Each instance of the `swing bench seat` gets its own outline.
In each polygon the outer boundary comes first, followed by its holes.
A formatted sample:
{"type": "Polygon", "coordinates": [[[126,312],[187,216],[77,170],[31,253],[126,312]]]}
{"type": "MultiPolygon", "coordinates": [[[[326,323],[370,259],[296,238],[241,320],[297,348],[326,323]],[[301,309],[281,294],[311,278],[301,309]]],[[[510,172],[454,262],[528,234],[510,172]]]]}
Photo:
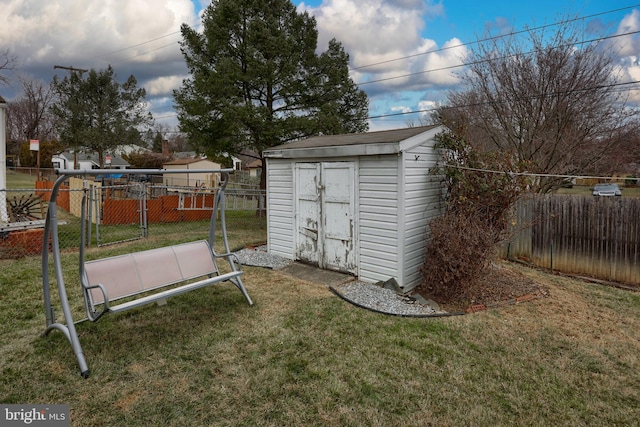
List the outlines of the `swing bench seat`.
{"type": "MultiPolygon", "coordinates": [[[[237,256],[230,250],[226,232],[224,191],[233,169],[204,169],[200,170],[180,169],[162,170],[140,169],[130,171],[131,175],[186,174],[193,173],[220,174],[220,184],[216,190],[207,240],[202,240],[87,261],[85,257],[85,225],[88,221],[86,213],[86,190],[81,203],[79,258],[79,268],[80,280],[87,317],[91,322],[108,313],[120,312],[155,302],[164,304],[167,298],[218,283],[229,281],[239,289],[249,304],[254,305],[240,278],[243,273],[237,256]],[[217,254],[212,246],[216,239],[216,218],[220,219],[220,230],[225,253],[217,254]],[[223,274],[218,267],[218,261],[229,263],[223,274]]],[[[42,262],[42,281],[46,320],[45,336],[55,329],[62,332],[70,343],[77,360],[82,378],[87,378],[90,373],[75,325],[64,278],[58,231],[57,198],[63,182],[70,177],[83,175],[94,176],[113,173],[112,170],[94,169],[90,170],[55,170],[59,175],[53,186],[48,206],[43,239],[42,262]],[[51,251],[59,301],[64,317],[64,323],[56,319],[51,293],[49,257],[49,241],[51,245],[51,251]]]]}
{"type": "Polygon", "coordinates": [[[250,305],[253,304],[241,282],[236,279],[244,273],[239,270],[221,274],[215,258],[234,257],[235,265],[240,266],[235,254],[215,255],[207,241],[201,240],[89,261],[85,262],[81,276],[87,316],[92,321],[97,321],[103,314],[120,312],[155,302],[161,305],[165,303],[167,298],[221,282],[230,281],[240,289],[250,305]],[[128,299],[116,305],[111,303],[122,299],[128,299]],[[198,277],[203,279],[194,282],[198,277]]]}

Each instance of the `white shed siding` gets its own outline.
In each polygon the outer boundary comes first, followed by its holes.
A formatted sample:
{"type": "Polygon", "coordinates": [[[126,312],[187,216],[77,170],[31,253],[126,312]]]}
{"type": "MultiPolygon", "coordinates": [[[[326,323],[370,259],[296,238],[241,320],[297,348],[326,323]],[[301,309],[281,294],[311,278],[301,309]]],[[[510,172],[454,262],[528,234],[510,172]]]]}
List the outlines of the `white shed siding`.
{"type": "Polygon", "coordinates": [[[386,280],[397,275],[398,265],[398,169],[397,156],[369,156],[359,158],[359,200],[358,204],[359,212],[359,279],[366,281],[375,282],[381,280],[386,280]]]}
{"type": "MultiPolygon", "coordinates": [[[[394,278],[405,291],[409,291],[423,281],[420,270],[423,263],[427,237],[428,220],[440,214],[442,194],[440,178],[429,174],[429,169],[436,165],[437,153],[433,151],[434,136],[443,129],[440,125],[413,130],[407,129],[359,134],[313,137],[266,151],[268,180],[268,251],[294,260],[297,256],[296,241],[299,237],[296,222],[296,167],[296,163],[319,163],[354,162],[356,186],[352,189],[355,203],[352,214],[357,274],[360,280],[372,282],[394,278]]],[[[325,239],[319,234],[320,241],[325,239]]]]}
{"type": "Polygon", "coordinates": [[[268,183],[267,204],[268,208],[267,215],[267,227],[268,251],[276,255],[282,256],[288,259],[294,259],[294,232],[293,175],[293,171],[292,162],[285,160],[267,159],[267,179],[268,183]]]}
{"type": "Polygon", "coordinates": [[[430,174],[430,170],[436,163],[436,154],[433,150],[432,141],[413,148],[403,153],[402,176],[403,189],[402,194],[404,198],[402,202],[403,208],[403,242],[402,265],[397,275],[403,275],[401,285],[406,291],[420,284],[422,277],[420,269],[424,261],[425,247],[428,234],[428,221],[440,212],[441,194],[439,178],[430,174]]]}

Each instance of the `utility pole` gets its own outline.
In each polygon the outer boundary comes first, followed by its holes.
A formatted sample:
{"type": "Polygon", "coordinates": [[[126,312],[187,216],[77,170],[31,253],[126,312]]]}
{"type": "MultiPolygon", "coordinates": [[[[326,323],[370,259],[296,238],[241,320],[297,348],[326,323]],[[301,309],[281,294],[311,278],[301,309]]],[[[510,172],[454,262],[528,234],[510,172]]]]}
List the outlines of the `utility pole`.
{"type": "Polygon", "coordinates": [[[66,66],[54,65],[54,69],[62,69],[67,70],[71,72],[80,72],[81,74],[89,71],[87,69],[83,69],[77,68],[70,66],[66,66]]]}
{"type": "MultiPolygon", "coordinates": [[[[69,71],[71,75],[74,72],[80,72],[81,77],[83,73],[88,72],[88,70],[87,69],[83,69],[70,66],[66,66],[54,65],[54,69],[61,69],[69,71]]],[[[77,158],[77,153],[75,147],[74,150],[74,161],[73,170],[78,169],[77,158]]]]}

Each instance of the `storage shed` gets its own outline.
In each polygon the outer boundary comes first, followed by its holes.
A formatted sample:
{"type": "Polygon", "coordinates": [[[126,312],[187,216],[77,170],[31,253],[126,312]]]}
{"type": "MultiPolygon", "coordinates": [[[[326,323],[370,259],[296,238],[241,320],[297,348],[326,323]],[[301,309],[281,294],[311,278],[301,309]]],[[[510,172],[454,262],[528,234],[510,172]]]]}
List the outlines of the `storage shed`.
{"type": "MultiPolygon", "coordinates": [[[[200,187],[211,188],[217,187],[217,183],[218,175],[213,173],[207,174],[206,173],[194,172],[195,173],[173,174],[167,174],[163,177],[164,185],[173,186],[179,186],[196,188],[200,187]]],[[[221,169],[221,165],[206,159],[198,158],[190,158],[186,159],[179,159],[164,163],[163,166],[164,169],[191,169],[195,170],[202,169],[221,169]]]]}
{"type": "Polygon", "coordinates": [[[429,173],[439,157],[434,149],[435,136],[443,130],[443,126],[426,126],[375,132],[314,137],[304,140],[274,147],[263,152],[267,167],[267,209],[268,251],[286,258],[315,264],[322,268],[350,273],[364,281],[373,283],[394,278],[404,291],[408,291],[421,283],[420,268],[424,261],[428,221],[441,213],[443,189],[440,178],[429,173]]]}

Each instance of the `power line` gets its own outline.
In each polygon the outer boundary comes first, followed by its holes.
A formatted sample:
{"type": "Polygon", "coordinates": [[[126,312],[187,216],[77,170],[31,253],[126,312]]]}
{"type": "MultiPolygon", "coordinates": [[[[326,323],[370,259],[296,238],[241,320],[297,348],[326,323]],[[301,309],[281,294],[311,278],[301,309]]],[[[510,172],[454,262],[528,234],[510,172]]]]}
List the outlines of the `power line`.
{"type": "Polygon", "coordinates": [[[79,72],[82,74],[89,71],[87,69],[83,69],[70,66],[66,66],[54,65],[54,69],[62,69],[66,70],[70,72],[79,72]]]}
{"type": "MultiPolygon", "coordinates": [[[[499,58],[495,58],[461,64],[455,66],[443,67],[439,69],[426,70],[422,72],[413,73],[401,76],[385,78],[374,81],[360,83],[359,86],[366,84],[406,77],[429,72],[440,71],[465,66],[473,65],[502,59],[506,59],[515,55],[508,55],[499,58]]],[[[640,83],[640,81],[630,81],[632,82],[617,83],[613,84],[570,91],[564,91],[542,95],[534,95],[525,99],[533,99],[542,96],[554,96],[558,95],[591,90],[616,87],[640,83]]],[[[608,36],[605,36],[590,40],[585,40],[559,46],[552,48],[569,47],[586,43],[598,42],[619,37],[623,37],[640,33],[640,31],[633,31],[631,32],[608,36]]],[[[369,119],[377,119],[398,116],[436,111],[437,108],[392,113],[374,116],[370,116],[369,119]]],[[[461,107],[477,106],[484,105],[487,103],[480,103],[478,104],[462,106],[461,107]]],[[[625,90],[637,90],[640,88],[629,88],[625,90]]],[[[522,53],[526,55],[533,53],[533,51],[522,53]]],[[[619,90],[621,93],[623,90],[619,90]]]]}
{"type": "Polygon", "coordinates": [[[154,119],[165,119],[175,117],[177,116],[177,113],[170,113],[165,115],[154,117],[154,119]]]}
{"type": "Polygon", "coordinates": [[[503,171],[479,168],[475,168],[452,164],[445,164],[444,167],[449,167],[476,172],[508,175],[512,177],[517,176],[527,177],[546,178],[578,179],[619,180],[626,180],[630,178],[628,177],[594,176],[586,175],[569,175],[559,174],[539,173],[521,172],[503,171]]]}
{"type": "MultiPolygon", "coordinates": [[[[557,22],[536,27],[520,30],[507,34],[495,36],[453,46],[446,47],[435,50],[431,50],[414,54],[369,64],[357,67],[350,68],[350,70],[359,70],[361,69],[412,58],[432,53],[442,52],[447,50],[471,45],[506,37],[556,26],[587,19],[591,19],[600,16],[619,12],[637,7],[640,7],[640,3],[629,6],[605,11],[589,15],[578,17],[557,22]]],[[[180,31],[175,31],[152,39],[93,57],[89,59],[95,59],[134,48],[180,33],[180,31]]],[[[172,45],[178,43],[178,41],[147,51],[141,53],[125,59],[128,60],[172,45]]],[[[360,84],[374,83],[373,82],[365,82],[360,84]]],[[[403,75],[396,78],[404,77],[403,75]]]]}
{"type": "Polygon", "coordinates": [[[172,105],[166,105],[164,106],[160,106],[153,108],[147,109],[150,111],[157,111],[173,109],[175,107],[172,105]]]}
{"type": "Polygon", "coordinates": [[[436,53],[457,48],[496,40],[505,37],[507,37],[560,25],[564,25],[569,23],[592,18],[599,16],[618,12],[638,7],[640,7],[640,4],[634,5],[593,14],[566,20],[531,28],[520,30],[506,34],[490,37],[461,44],[437,49],[438,50],[430,50],[423,52],[374,63],[352,68],[349,70],[357,70],[374,66],[412,58],[432,53],[436,53]]]}
{"type": "MultiPolygon", "coordinates": [[[[174,31],[176,32],[169,33],[159,37],[143,42],[133,45],[124,48],[109,52],[89,58],[90,60],[99,58],[117,53],[121,52],[153,42],[173,35],[180,33],[180,31],[174,31]]],[[[177,40],[176,42],[173,43],[177,43],[177,40]]],[[[153,49],[156,50],[158,49],[153,49]]]]}
{"type": "Polygon", "coordinates": [[[157,51],[174,45],[179,42],[174,42],[167,44],[154,49],[143,52],[140,53],[124,59],[124,61],[125,61],[138,57],[145,55],[149,53],[157,51]]]}
{"type": "MultiPolygon", "coordinates": [[[[514,56],[513,54],[501,57],[488,59],[444,67],[433,69],[425,70],[418,72],[380,79],[363,82],[356,84],[359,86],[386,81],[414,76],[433,72],[449,70],[470,65],[474,65],[497,60],[504,59],[514,56]]],[[[599,42],[610,39],[628,36],[640,33],[640,29],[639,31],[635,31],[609,36],[604,36],[589,40],[583,40],[568,44],[554,47],[554,49],[573,46],[588,43],[599,42]]],[[[523,52],[522,55],[528,55],[536,51],[523,52]]]]}
{"type": "MultiPolygon", "coordinates": [[[[374,66],[411,58],[432,53],[441,52],[447,50],[494,40],[505,37],[509,37],[523,33],[534,31],[578,21],[635,8],[640,6],[640,4],[635,4],[630,6],[614,9],[561,21],[536,27],[521,30],[502,35],[476,40],[475,41],[414,54],[374,63],[352,68],[349,70],[358,70],[374,66]]],[[[358,86],[409,77],[432,72],[441,71],[472,65],[479,62],[465,63],[457,65],[427,70],[398,76],[358,83],[358,86]]],[[[110,52],[93,57],[93,59],[117,53],[147,44],[179,33],[181,31],[176,31],[153,39],[110,52]]],[[[421,113],[434,111],[436,108],[387,114],[374,116],[370,116],[369,119],[375,119],[421,113]]],[[[640,31],[639,31],[597,38],[592,40],[584,40],[573,44],[580,44],[606,40],[606,39],[626,36],[639,33],[640,31]]],[[[176,41],[145,52],[140,53],[125,59],[126,60],[132,59],[173,45],[179,42],[176,41]]],[[[162,118],[167,118],[171,116],[163,116],[162,118]]]]}
{"type": "MultiPolygon", "coordinates": [[[[553,92],[548,94],[539,94],[517,99],[521,100],[525,99],[534,99],[544,97],[549,97],[574,93],[591,91],[592,90],[612,88],[640,83],[640,80],[621,83],[614,83],[606,85],[595,86],[581,89],[574,89],[570,90],[553,92]]],[[[390,117],[432,112],[436,111],[441,107],[435,107],[433,108],[393,113],[368,117],[369,120],[390,117]]],[[[492,102],[488,101],[458,106],[444,107],[448,109],[473,107],[491,104],[492,102]]],[[[629,88],[626,90],[638,90],[639,88],[629,88]]]]}

